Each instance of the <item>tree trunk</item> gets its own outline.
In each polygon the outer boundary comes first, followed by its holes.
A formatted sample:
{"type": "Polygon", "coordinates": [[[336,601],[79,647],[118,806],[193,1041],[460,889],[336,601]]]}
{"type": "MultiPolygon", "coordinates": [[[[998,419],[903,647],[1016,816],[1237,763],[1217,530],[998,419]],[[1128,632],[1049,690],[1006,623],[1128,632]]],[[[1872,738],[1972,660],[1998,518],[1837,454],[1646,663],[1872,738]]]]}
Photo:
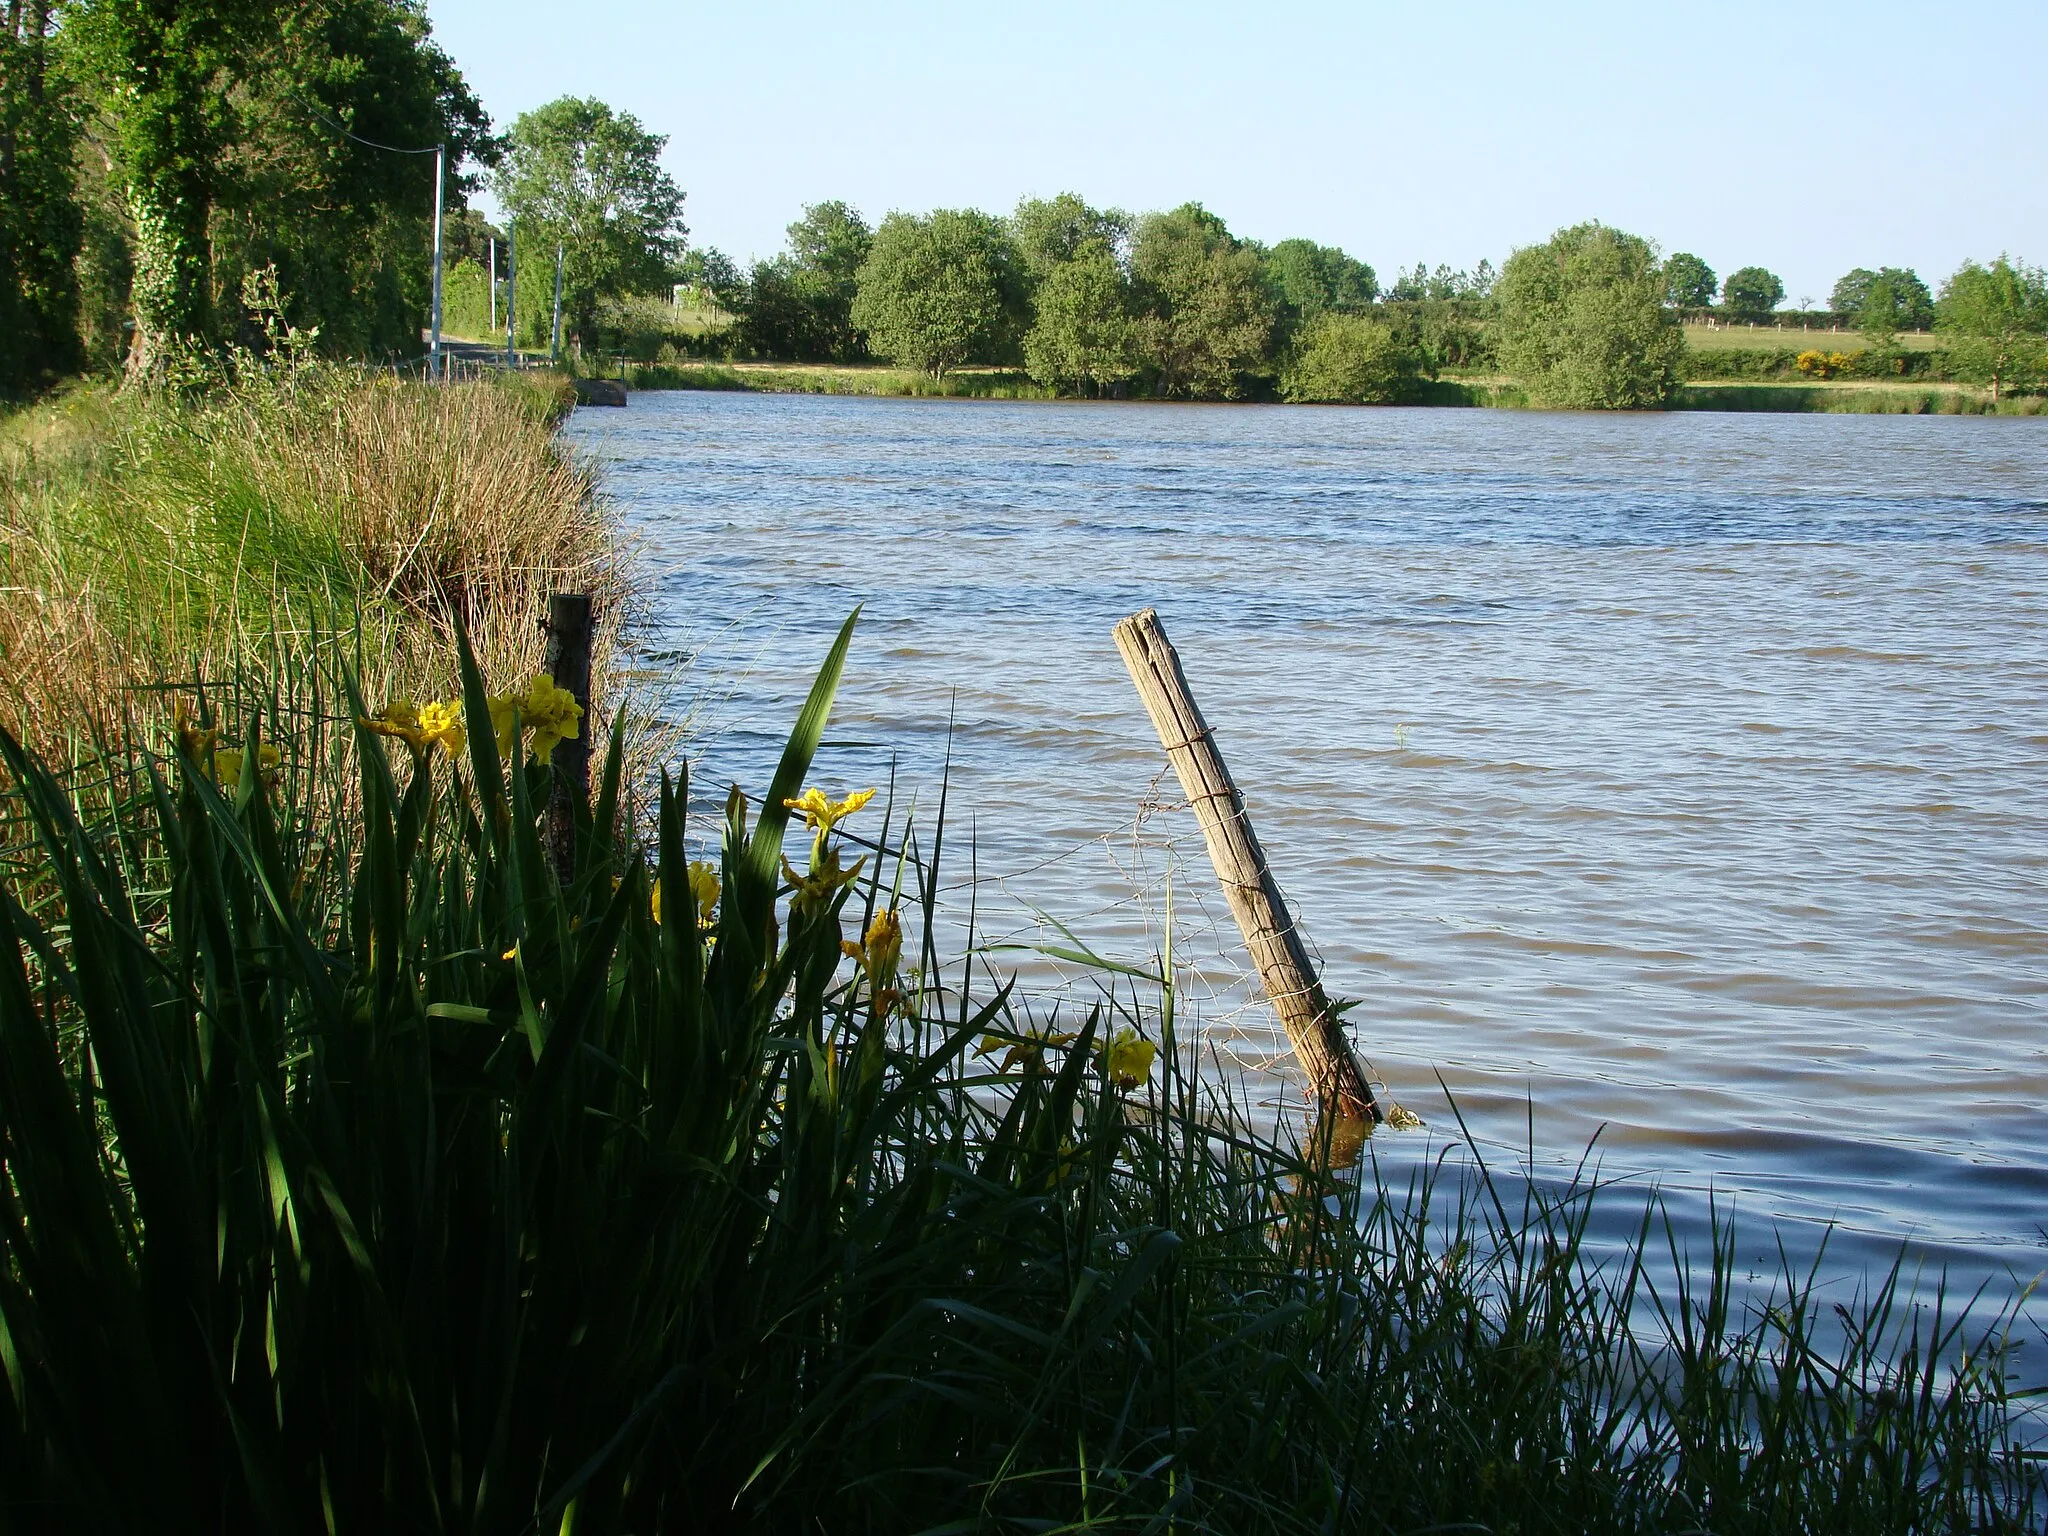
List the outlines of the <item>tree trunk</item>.
{"type": "Polygon", "coordinates": [[[207,229],[211,201],[198,177],[165,170],[154,175],[139,173],[130,181],[129,200],[136,231],[132,297],[136,325],[126,372],[132,380],[160,381],[177,351],[205,335],[210,307],[210,254],[207,229]]]}

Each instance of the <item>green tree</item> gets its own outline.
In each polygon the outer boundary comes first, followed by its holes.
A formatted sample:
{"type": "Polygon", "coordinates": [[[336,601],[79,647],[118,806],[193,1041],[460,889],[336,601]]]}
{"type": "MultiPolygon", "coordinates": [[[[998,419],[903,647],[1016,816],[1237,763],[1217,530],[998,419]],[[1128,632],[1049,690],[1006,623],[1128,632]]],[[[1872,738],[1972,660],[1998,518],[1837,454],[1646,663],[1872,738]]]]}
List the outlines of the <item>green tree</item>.
{"type": "Polygon", "coordinates": [[[2048,277],[2040,267],[2031,267],[2002,255],[1988,266],[1967,260],[1944,285],[1937,307],[1937,327],[1949,335],[1949,364],[1961,378],[1990,385],[1994,401],[2011,392],[2039,388],[2048,369],[2048,346],[2042,339],[2048,331],[2048,277]]]}
{"type": "Polygon", "coordinates": [[[569,325],[584,338],[594,337],[598,301],[603,298],[664,289],[671,280],[686,232],[681,220],[684,195],[659,162],[667,137],[648,132],[633,114],[617,112],[596,98],[564,97],[522,115],[513,123],[496,181],[498,195],[513,219],[513,234],[526,261],[551,259],[557,244],[563,249],[563,307],[569,325]]]}
{"type": "Polygon", "coordinates": [[[1500,306],[1498,353],[1502,364],[1542,404],[1579,408],[1628,409],[1665,405],[1676,391],[1685,342],[1674,316],[1665,306],[1666,276],[1650,244],[1642,238],[1593,222],[1558,231],[1549,242],[1516,250],[1504,265],[1496,291],[1500,306]]]}
{"type": "Polygon", "coordinates": [[[1699,257],[1687,251],[1672,254],[1664,263],[1667,302],[1679,309],[1704,309],[1713,305],[1718,281],[1715,272],[1699,257]]]}
{"type": "Polygon", "coordinates": [[[1727,276],[1722,285],[1722,307],[1733,316],[1747,320],[1761,320],[1767,318],[1784,299],[1783,282],[1774,274],[1760,267],[1751,266],[1738,269],[1727,276]]]}
{"type": "Polygon", "coordinates": [[[1413,398],[1419,383],[1419,363],[1413,351],[1400,343],[1391,327],[1361,315],[1330,310],[1309,321],[1302,331],[1296,353],[1282,374],[1282,393],[1288,401],[1300,403],[1392,404],[1413,398]]]}
{"type": "Polygon", "coordinates": [[[1889,297],[1891,312],[1889,318],[1894,329],[1925,329],[1934,322],[1933,298],[1925,283],[1913,270],[1886,267],[1876,270],[1857,268],[1844,275],[1834,286],[1829,303],[1832,309],[1860,322],[1865,318],[1867,306],[1875,285],[1882,283],[1889,297]]]}
{"type": "Polygon", "coordinates": [[[1866,342],[1865,354],[1860,361],[1864,372],[1888,372],[1896,349],[1898,305],[1889,280],[1877,276],[1868,287],[1859,306],[1859,328],[1866,342]]]}
{"type": "MultiPolygon", "coordinates": [[[[390,152],[446,143],[453,163],[445,190],[450,209],[462,205],[464,158],[488,159],[495,150],[482,109],[431,36],[422,8],[404,0],[80,0],[66,12],[64,35],[112,169],[112,218],[89,205],[88,265],[98,286],[120,282],[133,309],[130,373],[154,377],[181,346],[214,337],[213,295],[237,293],[250,273],[275,265],[297,323],[319,325],[327,344],[340,350],[414,353],[426,305],[432,156],[390,152]],[[106,249],[110,237],[128,249],[122,257],[106,249]]],[[[82,183],[98,180],[87,152],[82,183]]]]}
{"type": "Polygon", "coordinates": [[[1257,252],[1231,235],[1222,220],[1193,202],[1169,212],[1150,215],[1138,224],[1132,261],[1141,348],[1163,394],[1196,398],[1233,399],[1245,393],[1249,376],[1265,362],[1274,332],[1274,315],[1257,252]]]}
{"type": "Polygon", "coordinates": [[[1262,261],[1266,283],[1284,323],[1292,330],[1329,311],[1358,311],[1369,307],[1379,294],[1374,269],[1337,248],[1319,245],[1307,239],[1293,238],[1279,242],[1263,254],[1262,261]]]}
{"type": "Polygon", "coordinates": [[[1050,265],[1037,286],[1034,321],[1023,339],[1025,367],[1036,381],[1062,391],[1098,394],[1122,387],[1139,372],[1141,360],[1131,309],[1130,286],[1111,246],[1100,237],[1087,241],[1067,258],[1050,265]]]}
{"type": "Polygon", "coordinates": [[[112,150],[121,170],[126,211],[132,223],[134,333],[128,362],[132,376],[156,376],[180,348],[206,337],[212,319],[209,226],[232,119],[232,93],[221,88],[240,74],[236,66],[261,29],[268,7],[259,0],[83,0],[66,26],[76,55],[113,127],[112,150]]]}
{"type": "Polygon", "coordinates": [[[11,0],[0,33],[0,397],[41,384],[77,366],[80,356],[77,332],[79,292],[74,266],[82,241],[82,213],[73,193],[72,162],[75,128],[68,93],[52,74],[49,41],[54,24],[49,0],[11,0]]]}
{"type": "Polygon", "coordinates": [[[1021,199],[1007,224],[1028,283],[1035,286],[1060,265],[1081,258],[1085,248],[1099,244],[1114,257],[1122,254],[1130,238],[1130,218],[1119,210],[1096,210],[1075,193],[1067,192],[1050,199],[1021,199]]]}
{"type": "Polygon", "coordinates": [[[319,328],[326,349],[354,356],[416,356],[431,294],[433,156],[374,147],[448,145],[445,242],[452,267],[455,241],[485,230],[480,220],[465,219],[460,203],[473,182],[461,173],[465,161],[490,162],[498,149],[481,105],[431,34],[423,13],[399,0],[295,0],[290,21],[248,40],[237,60],[236,112],[217,169],[215,204],[209,227],[215,293],[237,293],[250,273],[274,266],[294,324],[319,328]]]}
{"type": "Polygon", "coordinates": [[[1019,261],[1002,222],[976,210],[939,210],[923,217],[894,212],[883,221],[857,277],[857,292],[851,313],[852,324],[867,333],[870,347],[881,355],[939,378],[969,361],[998,362],[1014,357],[1024,305],[1019,261]]]}
{"type": "Polygon", "coordinates": [[[873,244],[873,232],[857,211],[841,200],[806,205],[800,218],[787,227],[789,284],[809,311],[800,356],[840,362],[857,362],[866,357],[866,339],[852,323],[851,310],[857,291],[857,275],[873,244]]]}

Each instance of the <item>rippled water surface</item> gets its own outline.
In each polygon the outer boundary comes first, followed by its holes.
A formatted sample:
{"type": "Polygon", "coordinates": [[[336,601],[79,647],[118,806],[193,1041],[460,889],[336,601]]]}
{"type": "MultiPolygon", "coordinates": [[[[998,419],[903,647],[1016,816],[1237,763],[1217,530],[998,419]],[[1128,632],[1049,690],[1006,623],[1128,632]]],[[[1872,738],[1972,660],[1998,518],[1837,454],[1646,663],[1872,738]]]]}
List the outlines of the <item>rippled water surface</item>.
{"type": "Polygon", "coordinates": [[[1992,419],[1514,413],[870,400],[645,393],[626,411],[580,411],[568,432],[596,455],[649,573],[661,643],[696,655],[702,773],[758,786],[830,633],[855,603],[867,605],[834,733],[823,776],[837,786],[898,773],[932,802],[952,725],[954,827],[973,819],[984,917],[1020,933],[1033,903],[1127,959],[1153,950],[1169,847],[1193,1000],[1218,1044],[1254,1063],[1282,1048],[1269,1015],[1244,1005],[1236,951],[1185,809],[1139,810],[1177,796],[1109,635],[1117,618],[1156,605],[1247,798],[1261,837],[1378,1074],[1432,1129],[1374,1142],[1397,1161],[1442,1147],[1446,1083],[1480,1139],[1572,1158],[1598,1133],[1605,1172],[1645,1176],[1696,1218],[1710,1190],[1756,1227],[1835,1223],[1837,1259],[1886,1257],[1902,1237],[1967,1280],[2048,1268],[2048,421],[1992,419]]]}

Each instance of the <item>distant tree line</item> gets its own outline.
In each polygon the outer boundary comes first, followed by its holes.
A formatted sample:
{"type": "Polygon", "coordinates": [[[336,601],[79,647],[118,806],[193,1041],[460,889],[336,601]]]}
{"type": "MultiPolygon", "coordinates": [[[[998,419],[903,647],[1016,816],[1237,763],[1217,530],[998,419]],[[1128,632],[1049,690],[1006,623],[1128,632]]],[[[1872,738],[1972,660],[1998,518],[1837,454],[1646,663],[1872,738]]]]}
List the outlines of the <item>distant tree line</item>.
{"type": "MultiPolygon", "coordinates": [[[[1338,249],[1295,238],[1269,246],[1238,236],[1199,203],[1137,217],[1069,194],[1021,201],[1007,218],[967,209],[891,215],[874,228],[844,201],[811,205],[789,229],[785,251],[745,272],[715,251],[693,252],[684,265],[693,290],[733,318],[702,345],[727,355],[788,361],[891,362],[939,377],[965,366],[1022,367],[1038,382],[1068,395],[1389,403],[1417,398],[1442,369],[1500,370],[1548,404],[1639,408],[1669,402],[1687,372],[1680,318],[1703,313],[1762,323],[1785,301],[1783,281],[1759,265],[1720,276],[1691,252],[1663,258],[1649,240],[1593,222],[1515,252],[1498,272],[1484,260],[1468,272],[1417,264],[1383,287],[1370,265],[1338,249]]],[[[2038,271],[2002,259],[1988,267],[1966,264],[1936,298],[1910,268],[1853,269],[1834,288],[1833,307],[1882,359],[1900,331],[1942,327],[1960,371],[2003,391],[2041,374],[2025,341],[1981,347],[1973,338],[2004,325],[2017,337],[2048,330],[2038,271]],[[1986,318],[2001,303],[2007,320],[1986,318]]]]}
{"type": "Polygon", "coordinates": [[[744,271],[715,250],[691,253],[680,279],[731,316],[732,325],[709,344],[746,358],[849,363],[882,359],[939,377],[967,365],[1019,367],[1050,388],[1081,396],[1151,395],[1195,399],[1273,398],[1390,401],[1409,398],[1435,369],[1485,362],[1483,327],[1496,274],[1486,261],[1469,272],[1418,265],[1384,290],[1373,267],[1339,249],[1298,238],[1267,245],[1238,236],[1199,203],[1138,217],[1067,194],[1021,201],[1006,218],[960,208],[891,215],[872,227],[844,201],[813,204],[789,227],[785,251],[744,271]]]}

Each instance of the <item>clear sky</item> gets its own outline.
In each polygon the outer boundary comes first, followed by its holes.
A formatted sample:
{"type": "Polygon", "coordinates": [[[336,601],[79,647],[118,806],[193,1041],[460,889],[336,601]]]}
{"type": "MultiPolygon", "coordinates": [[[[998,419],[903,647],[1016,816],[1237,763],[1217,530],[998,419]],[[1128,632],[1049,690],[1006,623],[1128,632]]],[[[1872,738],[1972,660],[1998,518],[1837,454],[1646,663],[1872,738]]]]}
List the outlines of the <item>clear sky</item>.
{"type": "Polygon", "coordinates": [[[1218,5],[1197,3],[865,4],[427,0],[436,33],[500,125],[559,94],[596,95],[669,137],[666,164],[686,193],[691,240],[742,259],[773,254],[802,203],[842,197],[868,215],[955,205],[1007,211],[1021,195],[1077,191],[1093,203],[1143,211],[1198,199],[1239,233],[1270,242],[1298,235],[1341,246],[1390,276],[1418,260],[1463,268],[1592,217],[1701,256],[1720,273],[1756,262],[1782,275],[1789,299],[1819,302],[1850,266],[1911,265],[1934,285],[1966,256],[2048,259],[2048,0],[1982,0],[1976,4],[1389,4],[1218,5]]]}

